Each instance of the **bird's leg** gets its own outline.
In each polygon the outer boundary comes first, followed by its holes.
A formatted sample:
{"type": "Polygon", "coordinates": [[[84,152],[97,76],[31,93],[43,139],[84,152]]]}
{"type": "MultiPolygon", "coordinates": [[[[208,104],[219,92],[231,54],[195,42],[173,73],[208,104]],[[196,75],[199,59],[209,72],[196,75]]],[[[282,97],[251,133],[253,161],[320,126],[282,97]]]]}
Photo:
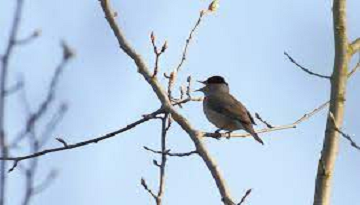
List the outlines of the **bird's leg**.
{"type": "Polygon", "coordinates": [[[220,128],[218,129],[213,133],[215,133],[215,137],[218,141],[221,137],[221,135],[220,131],[224,129],[220,128]]]}
{"type": "Polygon", "coordinates": [[[231,133],[234,131],[229,131],[224,134],[227,134],[226,138],[229,139],[231,138],[231,133]]]}
{"type": "Polygon", "coordinates": [[[224,130],[221,128],[218,129],[214,132],[216,133],[220,133],[220,131],[224,130]]]}

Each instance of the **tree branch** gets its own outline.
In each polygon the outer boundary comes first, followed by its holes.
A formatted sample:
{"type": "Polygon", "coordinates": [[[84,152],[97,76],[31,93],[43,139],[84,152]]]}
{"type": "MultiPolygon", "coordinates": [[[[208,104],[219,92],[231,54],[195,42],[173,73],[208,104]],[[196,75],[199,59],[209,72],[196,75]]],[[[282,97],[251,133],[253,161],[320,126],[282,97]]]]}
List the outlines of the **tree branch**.
{"type": "Polygon", "coordinates": [[[350,45],[350,56],[354,55],[356,52],[360,52],[360,38],[357,38],[357,39],[353,41],[350,45]]]}
{"type": "Polygon", "coordinates": [[[168,156],[175,157],[186,157],[194,154],[198,154],[198,152],[196,150],[188,152],[182,153],[173,153],[169,152],[172,150],[165,150],[165,152],[159,151],[157,151],[148,147],[144,146],[143,148],[146,150],[156,154],[164,154],[168,156]]]}
{"type": "Polygon", "coordinates": [[[360,150],[360,148],[352,138],[349,134],[344,133],[338,126],[336,123],[334,116],[331,112],[329,114],[330,118],[334,124],[334,126],[335,130],[341,134],[341,136],[342,136],[350,142],[350,145],[354,147],[355,149],[360,150]]]}
{"type": "Polygon", "coordinates": [[[202,141],[202,134],[198,131],[192,127],[188,120],[182,116],[179,112],[175,110],[170,101],[165,91],[156,78],[152,78],[152,76],[149,71],[148,67],[139,54],[137,54],[126,39],[123,33],[116,23],[111,9],[109,4],[109,0],[99,0],[104,13],[109,25],[114,33],[116,37],[120,47],[129,57],[133,59],[138,69],[138,71],[150,85],[160,101],[165,111],[170,113],[172,117],[191,138],[194,143],[199,154],[204,161],[211,173],[215,181],[223,200],[224,204],[229,205],[235,204],[231,198],[229,189],[227,187],[218,167],[215,162],[210,155],[202,141]]]}
{"type": "Polygon", "coordinates": [[[17,157],[0,157],[0,160],[14,161],[13,167],[9,170],[9,172],[13,171],[19,162],[23,160],[37,157],[42,156],[49,153],[56,152],[73,149],[76,148],[88,145],[93,143],[97,143],[104,140],[111,138],[121,133],[129,130],[151,119],[153,119],[157,117],[155,116],[163,112],[164,111],[160,109],[150,114],[145,116],[141,119],[134,122],[130,124],[125,127],[113,132],[104,135],[99,137],[84,141],[79,142],[74,144],[68,144],[68,146],[63,146],[51,149],[46,149],[42,151],[23,156],[17,157]]]}
{"type": "Polygon", "coordinates": [[[284,52],[284,55],[286,55],[290,61],[305,72],[311,75],[326,79],[330,79],[332,77],[316,73],[302,66],[298,63],[286,52],[284,52]]]}
{"type": "Polygon", "coordinates": [[[252,190],[253,189],[248,189],[245,194],[242,198],[241,201],[236,205],[240,205],[244,203],[246,199],[250,194],[252,190]]]}
{"type": "Polygon", "coordinates": [[[11,142],[10,147],[14,147],[28,134],[30,129],[35,126],[38,121],[46,114],[53,101],[55,97],[56,92],[56,88],[58,84],[64,69],[69,61],[73,55],[71,50],[66,44],[62,43],[63,55],[61,62],[59,64],[56,68],[54,74],[52,78],[45,98],[34,113],[32,113],[27,121],[25,129],[11,142]]]}
{"type": "Polygon", "coordinates": [[[182,66],[186,59],[187,55],[188,48],[192,39],[193,36],[196,30],[199,26],[203,18],[207,11],[208,10],[204,10],[202,11],[201,11],[198,19],[194,26],[190,32],[190,33],[187,39],[183,50],[182,57],[179,63],[174,71],[179,72],[182,66]]]}
{"type": "Polygon", "coordinates": [[[354,73],[360,69],[360,53],[359,51],[359,56],[357,64],[355,65],[353,69],[350,69],[352,70],[348,73],[347,77],[348,76],[349,79],[354,73]]]}

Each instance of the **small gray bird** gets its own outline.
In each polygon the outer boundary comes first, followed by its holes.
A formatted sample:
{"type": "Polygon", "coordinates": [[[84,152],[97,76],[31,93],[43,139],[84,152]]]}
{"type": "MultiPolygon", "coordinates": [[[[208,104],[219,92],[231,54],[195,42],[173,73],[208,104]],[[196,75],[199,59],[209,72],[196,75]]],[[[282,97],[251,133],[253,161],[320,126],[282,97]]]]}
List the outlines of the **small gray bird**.
{"type": "Polygon", "coordinates": [[[198,81],[206,86],[196,91],[204,92],[205,97],[203,103],[203,109],[206,116],[208,120],[218,128],[217,133],[222,130],[226,130],[230,133],[235,130],[243,129],[252,135],[259,143],[264,144],[257,134],[253,128],[253,124],[255,125],[254,119],[249,112],[242,103],[237,100],[231,95],[229,91],[229,87],[223,77],[219,76],[213,76],[204,81],[198,81]]]}

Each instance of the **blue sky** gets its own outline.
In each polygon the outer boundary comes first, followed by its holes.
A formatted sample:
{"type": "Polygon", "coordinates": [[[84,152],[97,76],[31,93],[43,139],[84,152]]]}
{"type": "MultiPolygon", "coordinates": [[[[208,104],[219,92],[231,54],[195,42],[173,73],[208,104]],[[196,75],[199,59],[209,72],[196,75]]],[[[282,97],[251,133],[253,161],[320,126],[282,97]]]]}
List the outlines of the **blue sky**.
{"type": "MultiPolygon", "coordinates": [[[[230,84],[232,93],[245,104],[252,113],[258,112],[275,125],[292,122],[328,99],[329,95],[329,82],[306,74],[289,62],[283,54],[286,50],[301,64],[323,74],[331,74],[334,53],[333,48],[331,1],[292,0],[278,1],[220,1],[220,7],[216,13],[205,18],[195,35],[189,51],[189,56],[177,81],[183,83],[189,74],[199,81],[215,74],[224,76],[230,84]]],[[[160,104],[151,89],[137,72],[133,63],[120,49],[105,19],[98,1],[70,0],[54,1],[25,1],[25,5],[20,36],[25,36],[40,27],[43,36],[31,44],[17,49],[11,63],[10,82],[14,82],[21,74],[26,79],[28,96],[34,109],[43,98],[49,79],[61,57],[60,40],[64,39],[76,50],[77,56],[67,67],[59,85],[58,100],[70,103],[69,112],[54,133],[54,138],[60,136],[70,143],[88,139],[117,129],[158,108],[160,104]]],[[[160,121],[151,121],[108,141],[74,150],[41,157],[41,169],[38,175],[39,182],[52,169],[59,170],[59,177],[49,189],[34,198],[33,204],[71,205],[84,204],[149,204],[154,202],[140,185],[141,176],[146,178],[150,187],[156,188],[158,171],[152,164],[152,160],[157,157],[143,150],[143,146],[160,148],[160,121]]],[[[234,197],[239,200],[248,188],[253,188],[247,204],[256,205],[264,204],[299,205],[312,203],[316,171],[324,134],[326,112],[324,111],[294,129],[261,135],[267,146],[260,146],[253,139],[206,140],[206,144],[222,171],[234,197]]],[[[155,32],[158,42],[168,40],[169,46],[161,61],[161,72],[167,72],[173,69],[180,59],[185,40],[198,17],[200,9],[206,8],[211,1],[199,0],[154,0],[112,1],[113,8],[118,12],[117,22],[123,29],[128,39],[149,64],[153,65],[154,58],[149,38],[151,31],[155,32]]],[[[210,174],[199,157],[193,156],[186,158],[172,158],[168,160],[166,189],[164,204],[202,204],[215,205],[220,204],[220,197],[210,174]]],[[[354,204],[360,190],[360,159],[358,151],[350,147],[348,142],[341,139],[339,156],[337,161],[334,182],[333,204],[354,204]]],[[[357,110],[360,90],[359,75],[355,75],[349,82],[344,127],[345,132],[355,135],[354,139],[360,143],[358,121],[360,114],[357,110]]],[[[14,96],[8,101],[7,130],[11,138],[25,120],[21,107],[18,103],[19,97],[14,96]]],[[[211,131],[215,129],[204,117],[201,103],[189,103],[181,111],[193,125],[202,130],[211,131]]],[[[4,49],[15,1],[1,1],[0,6],[0,50],[4,49]]],[[[176,124],[170,132],[168,143],[171,150],[178,152],[193,150],[193,145],[189,138],[176,124]]],[[[350,40],[360,36],[359,1],[348,0],[348,30],[350,40]]],[[[10,184],[8,199],[9,205],[19,204],[23,184],[21,172],[17,170],[9,175],[10,184]]],[[[60,144],[52,139],[47,146],[52,148],[60,144]]]]}

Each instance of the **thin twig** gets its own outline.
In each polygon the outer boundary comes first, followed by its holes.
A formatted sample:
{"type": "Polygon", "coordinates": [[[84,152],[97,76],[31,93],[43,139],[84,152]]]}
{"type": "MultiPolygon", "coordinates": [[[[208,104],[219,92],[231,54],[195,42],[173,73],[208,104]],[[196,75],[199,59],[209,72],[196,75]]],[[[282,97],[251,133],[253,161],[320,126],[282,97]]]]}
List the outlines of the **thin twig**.
{"type": "Polygon", "coordinates": [[[148,147],[144,146],[143,148],[146,150],[156,154],[164,154],[168,156],[175,157],[185,157],[190,156],[194,154],[198,154],[198,152],[196,150],[188,152],[180,153],[173,153],[169,152],[172,150],[166,150],[165,152],[159,151],[157,151],[148,147]]]}
{"type": "Polygon", "coordinates": [[[35,195],[40,193],[47,189],[57,177],[58,173],[56,170],[51,170],[50,172],[42,182],[34,187],[33,188],[33,193],[31,194],[35,195]]]}
{"type": "Polygon", "coordinates": [[[352,70],[348,73],[348,78],[350,78],[354,73],[360,69],[360,52],[359,50],[359,55],[357,64],[356,64],[352,70]]]}
{"type": "Polygon", "coordinates": [[[240,205],[245,202],[246,199],[250,194],[252,190],[253,189],[248,189],[245,194],[242,198],[241,201],[236,205],[240,205]]]}
{"type": "Polygon", "coordinates": [[[319,74],[312,71],[302,66],[298,63],[286,52],[284,52],[284,56],[285,54],[291,62],[304,71],[309,74],[312,75],[322,78],[326,79],[330,79],[332,77],[328,76],[319,74]]]}
{"type": "Polygon", "coordinates": [[[73,54],[69,54],[70,50],[65,44],[62,44],[63,52],[63,57],[60,63],[56,68],[51,81],[45,98],[42,102],[38,107],[36,111],[32,114],[31,115],[27,121],[25,129],[11,142],[10,146],[15,148],[17,144],[28,134],[31,127],[35,126],[38,121],[46,114],[53,102],[56,94],[56,88],[62,75],[64,69],[67,64],[71,58],[73,54]]]}
{"type": "Polygon", "coordinates": [[[52,133],[64,117],[68,109],[68,108],[67,104],[63,103],[59,106],[59,107],[56,113],[54,114],[53,115],[49,122],[46,124],[43,132],[39,138],[39,146],[40,148],[44,146],[48,141],[49,140],[52,133]]]}
{"type": "Polygon", "coordinates": [[[179,72],[182,66],[186,59],[189,45],[190,45],[190,43],[194,34],[194,33],[199,26],[202,20],[206,13],[206,12],[204,9],[202,12],[201,10],[199,17],[194,26],[190,32],[190,33],[187,39],[182,53],[182,57],[179,63],[176,67],[176,72],[179,72]]]}
{"type": "Polygon", "coordinates": [[[130,124],[129,124],[125,127],[110,133],[104,135],[99,137],[84,141],[79,142],[74,144],[70,144],[66,147],[63,146],[51,149],[46,149],[42,151],[23,156],[17,157],[0,157],[0,160],[14,161],[14,165],[12,169],[8,170],[11,171],[16,167],[17,163],[23,160],[24,160],[37,157],[42,156],[49,153],[57,152],[61,151],[68,150],[84,146],[94,143],[98,143],[99,142],[113,137],[121,133],[129,130],[137,126],[138,125],[150,120],[151,119],[155,118],[157,114],[164,112],[160,109],[150,114],[145,117],[130,124]]]}
{"type": "Polygon", "coordinates": [[[155,60],[154,71],[152,77],[155,77],[157,74],[159,70],[159,62],[160,58],[164,52],[165,52],[168,47],[168,45],[167,41],[165,41],[160,51],[158,49],[156,45],[156,38],[154,34],[154,32],[152,32],[150,38],[151,36],[151,42],[153,47],[153,51],[155,55],[155,60]]]}
{"type": "Polygon", "coordinates": [[[156,202],[157,198],[157,197],[154,193],[148,186],[144,178],[141,178],[141,184],[146,191],[155,199],[156,202]]]}
{"type": "Polygon", "coordinates": [[[350,45],[351,50],[350,55],[356,54],[355,53],[360,51],[360,38],[357,38],[357,39],[353,41],[350,45]]]}
{"type": "Polygon", "coordinates": [[[19,81],[14,85],[5,90],[4,93],[5,96],[8,96],[15,93],[20,90],[24,87],[24,82],[20,80],[21,81],[19,81]]]}
{"type": "Polygon", "coordinates": [[[161,130],[161,153],[162,151],[161,158],[161,162],[159,168],[159,186],[157,195],[156,199],[156,203],[157,205],[161,205],[165,189],[165,179],[166,169],[167,155],[165,154],[166,148],[166,144],[167,130],[168,132],[167,126],[167,122],[169,115],[167,112],[163,118],[162,117],[161,130]]]}
{"type": "Polygon", "coordinates": [[[259,120],[264,124],[268,127],[266,128],[274,128],[274,126],[273,126],[266,121],[262,119],[260,115],[257,113],[255,113],[255,117],[259,120]]]}
{"type": "Polygon", "coordinates": [[[349,141],[351,146],[358,150],[360,150],[360,148],[358,144],[354,141],[350,135],[344,132],[340,129],[336,123],[334,116],[331,112],[329,114],[332,121],[334,125],[335,130],[341,134],[341,136],[342,136],[349,141]]]}
{"type": "Polygon", "coordinates": [[[16,40],[15,43],[17,45],[25,45],[30,43],[41,35],[41,30],[37,29],[38,30],[33,31],[33,33],[26,37],[25,38],[16,40]]]}

